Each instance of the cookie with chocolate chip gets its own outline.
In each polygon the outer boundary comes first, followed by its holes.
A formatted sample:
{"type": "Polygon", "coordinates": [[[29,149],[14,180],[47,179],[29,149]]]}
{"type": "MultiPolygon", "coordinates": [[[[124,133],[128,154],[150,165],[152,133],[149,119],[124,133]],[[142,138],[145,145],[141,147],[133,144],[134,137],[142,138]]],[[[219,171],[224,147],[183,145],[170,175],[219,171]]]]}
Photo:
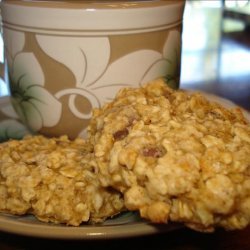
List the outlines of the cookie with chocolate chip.
{"type": "Polygon", "coordinates": [[[180,90],[172,90],[162,80],[158,79],[140,88],[135,89],[129,88],[121,90],[113,101],[102,108],[95,110],[89,129],[90,138],[99,170],[98,176],[103,186],[111,186],[124,194],[125,206],[130,210],[139,210],[142,217],[158,223],[167,223],[168,220],[182,222],[194,229],[204,231],[211,231],[218,226],[230,229],[238,229],[247,226],[250,220],[250,179],[249,175],[250,157],[250,128],[249,123],[244,117],[240,109],[229,110],[216,103],[210,102],[200,93],[190,93],[180,90]]]}

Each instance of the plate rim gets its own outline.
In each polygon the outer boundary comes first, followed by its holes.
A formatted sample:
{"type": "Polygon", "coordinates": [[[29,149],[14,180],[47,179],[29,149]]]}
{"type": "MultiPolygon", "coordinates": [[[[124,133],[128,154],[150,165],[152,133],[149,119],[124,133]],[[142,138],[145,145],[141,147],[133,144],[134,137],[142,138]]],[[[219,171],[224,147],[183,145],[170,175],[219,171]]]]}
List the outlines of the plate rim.
{"type": "Polygon", "coordinates": [[[8,233],[13,233],[18,235],[27,236],[50,239],[60,239],[83,240],[97,240],[110,239],[125,238],[149,235],[172,231],[177,230],[184,227],[178,223],[158,224],[151,223],[143,220],[139,221],[126,223],[106,225],[105,224],[101,225],[95,224],[91,225],[85,224],[76,227],[59,224],[48,223],[39,221],[32,215],[26,215],[22,216],[0,213],[0,231],[8,233]],[[35,221],[35,225],[30,221],[23,222],[27,216],[31,216],[35,221]]]}

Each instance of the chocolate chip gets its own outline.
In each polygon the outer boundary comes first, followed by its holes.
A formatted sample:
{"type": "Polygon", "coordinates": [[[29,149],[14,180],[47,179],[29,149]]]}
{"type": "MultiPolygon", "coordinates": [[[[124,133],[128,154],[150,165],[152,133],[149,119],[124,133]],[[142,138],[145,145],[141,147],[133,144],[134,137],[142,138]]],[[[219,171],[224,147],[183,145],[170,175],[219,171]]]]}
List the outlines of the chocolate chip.
{"type": "Polygon", "coordinates": [[[163,94],[164,97],[170,101],[168,102],[172,102],[175,98],[172,94],[171,92],[167,91],[166,90],[163,94]]]}
{"type": "Polygon", "coordinates": [[[119,130],[114,133],[113,136],[116,141],[119,140],[121,140],[125,138],[129,133],[128,129],[126,128],[122,129],[124,130],[119,130]]]}
{"type": "Polygon", "coordinates": [[[155,147],[150,147],[148,148],[144,148],[143,151],[143,155],[146,157],[152,157],[157,158],[161,157],[164,153],[163,150],[159,149],[161,148],[155,147]]]}

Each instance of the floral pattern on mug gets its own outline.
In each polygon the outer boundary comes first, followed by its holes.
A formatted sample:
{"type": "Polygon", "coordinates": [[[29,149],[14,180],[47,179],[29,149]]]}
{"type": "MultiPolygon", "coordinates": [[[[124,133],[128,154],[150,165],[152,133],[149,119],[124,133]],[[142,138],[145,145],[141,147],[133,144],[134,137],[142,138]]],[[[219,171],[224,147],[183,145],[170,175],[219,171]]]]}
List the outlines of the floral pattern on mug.
{"type": "MultiPolygon", "coordinates": [[[[170,85],[174,87],[178,86],[180,61],[180,31],[174,30],[169,32],[168,38],[165,43],[162,53],[153,50],[145,49],[132,52],[124,56],[109,64],[111,53],[111,49],[108,37],[69,37],[67,42],[64,40],[68,38],[57,36],[57,37],[42,35],[35,35],[39,45],[45,53],[68,68],[74,75],[76,80],[75,84],[76,88],[73,90],[74,94],[80,93],[84,90],[89,93],[89,100],[93,107],[100,107],[101,104],[111,100],[121,87],[134,86],[136,82],[138,86],[160,76],[164,77],[170,85]],[[126,67],[126,73],[124,70],[126,67]]],[[[65,91],[69,95],[69,91],[65,91]]]]}
{"type": "MultiPolygon", "coordinates": [[[[181,38],[179,30],[170,30],[161,52],[151,49],[143,49],[130,52],[111,62],[110,61],[112,52],[109,37],[65,37],[36,34],[35,39],[39,47],[43,53],[70,71],[74,77],[74,82],[70,82],[70,87],[59,89],[53,93],[45,87],[46,83],[46,78],[39,61],[34,53],[25,51],[25,36],[20,32],[14,33],[10,32],[6,46],[8,55],[8,50],[13,52],[9,56],[10,85],[12,96],[12,103],[22,122],[28,125],[32,131],[38,131],[44,128],[56,127],[59,123],[65,111],[63,102],[68,101],[67,108],[74,117],[80,121],[87,121],[91,119],[92,112],[92,108],[98,108],[103,104],[113,99],[115,95],[122,87],[139,86],[153,79],[160,77],[165,77],[167,83],[173,87],[178,87],[180,60],[180,48],[181,38]],[[77,97],[85,98],[86,102],[90,104],[91,108],[87,111],[77,105],[77,97]],[[12,46],[14,41],[13,36],[16,34],[20,44],[13,51],[12,46]],[[66,38],[69,42],[64,42],[66,38]]],[[[79,133],[79,135],[85,134],[86,126],[79,133]]]]}
{"type": "Polygon", "coordinates": [[[10,79],[11,84],[10,85],[12,97],[12,101],[13,105],[21,120],[24,124],[28,124],[30,129],[34,131],[40,130],[43,126],[47,127],[51,127],[56,125],[60,118],[62,110],[61,103],[51,94],[43,87],[44,83],[44,76],[41,68],[38,62],[32,53],[19,53],[14,59],[12,69],[11,67],[12,73],[10,79]],[[48,112],[49,109],[52,112],[48,112]]]}
{"type": "Polygon", "coordinates": [[[18,116],[13,108],[13,106],[11,105],[9,97],[5,96],[7,97],[1,97],[0,100],[0,142],[2,142],[6,141],[10,139],[20,139],[24,136],[28,134],[30,134],[30,132],[20,121],[18,116]]]}
{"type": "Polygon", "coordinates": [[[0,142],[2,142],[6,141],[10,139],[21,139],[26,135],[30,133],[24,125],[20,122],[16,120],[12,119],[7,119],[5,120],[0,122],[0,142]]]}
{"type": "Polygon", "coordinates": [[[9,70],[11,70],[13,65],[14,58],[23,50],[25,43],[25,36],[23,32],[16,31],[12,30],[8,30],[8,32],[5,32],[4,35],[4,42],[6,53],[6,57],[8,62],[9,70]]]}
{"type": "Polygon", "coordinates": [[[180,71],[181,63],[181,46],[179,46],[181,43],[181,36],[180,32],[179,32],[175,30],[171,31],[166,42],[163,50],[163,54],[167,61],[168,62],[167,69],[165,76],[166,81],[170,87],[175,88],[179,86],[180,71]]]}

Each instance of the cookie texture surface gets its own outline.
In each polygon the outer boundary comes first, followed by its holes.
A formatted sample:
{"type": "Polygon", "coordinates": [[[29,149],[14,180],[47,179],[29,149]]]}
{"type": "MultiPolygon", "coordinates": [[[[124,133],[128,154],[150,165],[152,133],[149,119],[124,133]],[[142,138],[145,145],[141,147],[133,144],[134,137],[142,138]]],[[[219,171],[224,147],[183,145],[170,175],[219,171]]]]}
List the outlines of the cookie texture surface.
{"type": "Polygon", "coordinates": [[[119,193],[113,190],[101,187],[97,177],[97,168],[92,156],[92,146],[81,139],[77,139],[71,142],[65,135],[59,138],[46,138],[42,136],[29,136],[22,140],[11,140],[0,145],[0,211],[19,215],[26,214],[33,214],[40,220],[45,222],[62,223],[69,225],[77,226],[84,222],[100,222],[107,218],[120,212],[123,208],[123,199],[119,193]]]}
{"type": "Polygon", "coordinates": [[[213,231],[215,227],[223,227],[230,230],[244,228],[249,224],[250,218],[250,128],[249,123],[243,116],[239,109],[229,110],[218,104],[209,101],[200,93],[190,93],[180,90],[176,91],[168,88],[162,80],[157,80],[137,89],[124,89],[120,91],[114,101],[95,111],[89,129],[90,141],[94,148],[95,159],[97,163],[100,182],[105,188],[110,186],[124,194],[125,205],[128,210],[139,210],[141,216],[157,223],[166,223],[170,221],[181,222],[196,230],[205,231],[213,231]]]}

